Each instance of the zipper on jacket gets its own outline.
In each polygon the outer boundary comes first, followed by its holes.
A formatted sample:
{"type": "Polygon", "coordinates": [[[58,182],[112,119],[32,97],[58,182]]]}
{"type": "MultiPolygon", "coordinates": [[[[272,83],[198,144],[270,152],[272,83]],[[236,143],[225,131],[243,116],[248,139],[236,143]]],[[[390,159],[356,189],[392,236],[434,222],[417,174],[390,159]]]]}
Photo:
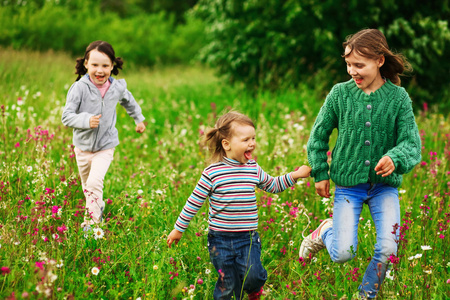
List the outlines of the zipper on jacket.
{"type": "MultiPolygon", "coordinates": [[[[94,152],[94,147],[95,147],[98,136],[98,134],[100,130],[100,123],[99,121],[99,126],[95,129],[97,129],[96,135],[95,133],[95,137],[92,147],[91,152],[94,152]]],[[[104,99],[101,95],[101,94],[97,87],[96,89],[100,96],[101,100],[101,109],[100,113],[102,116],[104,104],[104,99]]]]}

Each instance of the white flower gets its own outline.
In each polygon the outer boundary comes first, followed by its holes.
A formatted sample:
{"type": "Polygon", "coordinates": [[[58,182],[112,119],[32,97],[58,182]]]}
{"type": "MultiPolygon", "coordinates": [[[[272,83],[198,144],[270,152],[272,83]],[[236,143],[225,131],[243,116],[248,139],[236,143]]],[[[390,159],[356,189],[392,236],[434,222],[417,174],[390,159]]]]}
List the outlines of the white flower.
{"type": "Polygon", "coordinates": [[[422,257],[422,256],[421,252],[420,254],[417,254],[413,257],[416,259],[418,259],[422,257]]]}
{"type": "Polygon", "coordinates": [[[27,168],[27,172],[31,172],[33,168],[31,167],[33,166],[28,166],[27,168]]]}
{"type": "Polygon", "coordinates": [[[154,265],[153,268],[155,270],[157,270],[158,269],[158,265],[154,265]]]}
{"type": "Polygon", "coordinates": [[[159,189],[154,192],[157,194],[164,194],[162,193],[164,192],[159,189]]]}
{"type": "MultiPolygon", "coordinates": [[[[211,270],[210,269],[206,269],[205,272],[205,274],[210,274],[211,272],[211,270]]],[[[450,264],[450,263],[449,262],[449,264],[450,264]]]]}
{"type": "Polygon", "coordinates": [[[55,239],[59,238],[58,233],[57,235],[56,233],[51,236],[55,239]]]}
{"type": "Polygon", "coordinates": [[[136,300],[141,300],[141,297],[137,297],[139,298],[136,298],[136,300]]]}
{"type": "Polygon", "coordinates": [[[424,272],[428,274],[432,274],[432,270],[430,269],[428,270],[423,270],[424,272]]]}
{"type": "Polygon", "coordinates": [[[97,275],[96,276],[98,275],[100,271],[97,267],[93,267],[91,271],[93,275],[97,275]]]}
{"type": "Polygon", "coordinates": [[[292,239],[289,243],[290,246],[293,246],[294,245],[294,241],[292,239]]]}
{"type": "Polygon", "coordinates": [[[60,216],[61,216],[62,212],[62,208],[58,208],[57,215],[60,216]]]}
{"type": "Polygon", "coordinates": [[[386,273],[386,278],[391,279],[389,280],[394,280],[394,276],[391,271],[392,270],[387,270],[386,273]]]}
{"type": "Polygon", "coordinates": [[[406,193],[406,190],[402,189],[400,191],[399,189],[399,193],[403,194],[406,193]]]}
{"type": "Polygon", "coordinates": [[[425,246],[421,246],[421,249],[424,251],[431,250],[432,249],[431,246],[427,245],[423,245],[425,246]]]}
{"type": "Polygon", "coordinates": [[[56,264],[57,269],[58,268],[61,268],[64,264],[63,265],[63,261],[64,260],[60,259],[60,263],[58,264],[56,264]]]}
{"type": "Polygon", "coordinates": [[[104,231],[100,228],[96,228],[93,230],[94,234],[94,238],[96,239],[100,239],[104,237],[104,231]]]}
{"type": "Polygon", "coordinates": [[[140,189],[136,192],[140,195],[143,194],[144,191],[140,189]]]}

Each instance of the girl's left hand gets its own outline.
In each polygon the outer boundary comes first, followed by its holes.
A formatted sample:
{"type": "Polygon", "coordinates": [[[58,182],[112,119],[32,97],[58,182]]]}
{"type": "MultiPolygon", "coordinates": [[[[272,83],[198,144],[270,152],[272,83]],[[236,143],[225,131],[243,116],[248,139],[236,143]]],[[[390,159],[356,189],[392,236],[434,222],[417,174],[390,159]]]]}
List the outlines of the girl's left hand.
{"type": "Polygon", "coordinates": [[[144,123],[142,122],[137,124],[135,130],[137,130],[135,131],[139,133],[143,133],[146,127],[144,123]]]}
{"type": "Polygon", "coordinates": [[[377,171],[376,175],[381,175],[382,173],[382,177],[386,177],[393,173],[395,169],[395,166],[392,160],[389,156],[385,156],[381,158],[375,168],[375,171],[377,171]]]}

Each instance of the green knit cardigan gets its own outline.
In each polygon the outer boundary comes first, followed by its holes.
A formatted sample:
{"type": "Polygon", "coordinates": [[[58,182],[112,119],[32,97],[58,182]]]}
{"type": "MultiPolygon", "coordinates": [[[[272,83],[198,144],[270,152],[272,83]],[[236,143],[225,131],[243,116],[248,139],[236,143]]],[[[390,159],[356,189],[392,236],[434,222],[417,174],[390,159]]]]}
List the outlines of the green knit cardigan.
{"type": "Polygon", "coordinates": [[[369,181],[373,183],[385,183],[398,188],[402,181],[402,175],[411,171],[421,160],[421,142],[410,99],[404,88],[394,85],[391,81],[387,80],[384,85],[374,92],[368,95],[358,88],[353,80],[335,85],[327,96],[313,126],[307,146],[308,161],[312,169],[311,175],[316,182],[331,178],[338,186],[352,186],[369,181]],[[395,170],[391,175],[384,177],[377,175],[374,169],[378,162],[384,156],[389,156],[395,164],[395,170]],[[330,168],[327,161],[327,153],[329,149],[329,138],[334,128],[338,129],[338,135],[335,147],[332,151],[330,168]]]}

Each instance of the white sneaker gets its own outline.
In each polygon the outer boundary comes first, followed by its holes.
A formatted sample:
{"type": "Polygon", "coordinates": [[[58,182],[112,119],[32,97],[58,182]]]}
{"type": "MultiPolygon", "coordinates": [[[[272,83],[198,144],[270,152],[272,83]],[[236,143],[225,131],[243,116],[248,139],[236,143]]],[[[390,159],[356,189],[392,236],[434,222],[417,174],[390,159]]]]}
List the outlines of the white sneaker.
{"type": "Polygon", "coordinates": [[[324,220],[319,226],[316,230],[315,230],[302,241],[299,252],[299,257],[305,259],[309,259],[315,256],[318,251],[325,248],[325,244],[323,242],[322,237],[322,233],[328,228],[332,227],[333,221],[331,218],[324,220]]]}

